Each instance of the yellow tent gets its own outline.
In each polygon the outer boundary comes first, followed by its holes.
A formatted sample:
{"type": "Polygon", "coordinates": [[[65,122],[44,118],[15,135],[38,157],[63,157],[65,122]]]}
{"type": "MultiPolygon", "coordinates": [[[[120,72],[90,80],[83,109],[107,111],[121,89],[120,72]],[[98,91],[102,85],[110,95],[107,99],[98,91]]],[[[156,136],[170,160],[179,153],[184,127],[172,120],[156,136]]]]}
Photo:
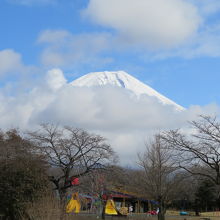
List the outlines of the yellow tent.
{"type": "Polygon", "coordinates": [[[66,207],[66,213],[70,213],[72,212],[79,213],[80,211],[80,203],[78,193],[73,193],[73,194],[71,198],[66,207]]]}
{"type": "Polygon", "coordinates": [[[117,215],[118,213],[116,210],[115,206],[114,201],[109,199],[108,201],[107,199],[107,203],[105,209],[105,213],[111,215],[117,215]]]}

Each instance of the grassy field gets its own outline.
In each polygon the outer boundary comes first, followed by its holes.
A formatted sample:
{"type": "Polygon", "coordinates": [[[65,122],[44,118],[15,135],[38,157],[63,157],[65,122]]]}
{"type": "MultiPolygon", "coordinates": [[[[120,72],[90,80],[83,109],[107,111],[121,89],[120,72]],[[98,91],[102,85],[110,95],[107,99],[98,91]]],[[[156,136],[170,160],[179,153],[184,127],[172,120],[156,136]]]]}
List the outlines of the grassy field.
{"type": "MultiPolygon", "coordinates": [[[[125,218],[117,217],[106,217],[106,220],[138,220],[157,220],[157,216],[152,217],[148,217],[140,216],[138,217],[129,217],[125,218]]],[[[166,220],[206,220],[203,217],[187,216],[166,216],[166,220]]],[[[67,219],[68,220],[95,220],[99,219],[101,220],[101,218],[94,217],[90,216],[91,217],[85,216],[72,216],[67,219]]],[[[220,220],[220,218],[218,217],[211,217],[208,219],[213,220],[220,220]]]]}
{"type": "MultiPolygon", "coordinates": [[[[134,215],[132,216],[123,217],[111,216],[106,216],[106,220],[157,220],[157,216],[153,216],[139,215],[134,215]]],[[[175,216],[166,216],[166,220],[209,220],[220,220],[220,217],[208,217],[198,216],[200,217],[194,216],[181,216],[177,215],[175,216]],[[204,219],[207,218],[209,219],[204,219]]],[[[102,219],[98,217],[93,215],[87,216],[89,215],[85,216],[76,215],[72,215],[66,220],[95,220],[100,219],[100,220],[102,219]]]]}
{"type": "MultiPolygon", "coordinates": [[[[157,220],[157,216],[150,216],[139,214],[141,215],[135,215],[124,217],[110,216],[106,216],[106,220],[157,220]]],[[[178,215],[174,216],[166,216],[165,220],[220,220],[220,217],[215,217],[191,216],[181,216],[178,215]]],[[[67,216],[65,220],[101,220],[101,218],[95,215],[77,215],[71,214],[67,216]]],[[[51,216],[43,217],[37,217],[33,219],[40,220],[59,220],[59,217],[56,215],[49,215],[51,216]]],[[[0,215],[0,220],[4,219],[3,218],[2,219],[0,215]]]]}
{"type": "MultiPolygon", "coordinates": [[[[46,204],[40,204],[40,206],[35,206],[30,209],[29,214],[33,219],[40,220],[58,220],[59,218],[58,216],[60,215],[59,211],[59,207],[54,206],[53,208],[49,208],[46,204]]],[[[200,217],[194,216],[195,212],[188,212],[190,216],[181,216],[179,215],[179,211],[174,211],[168,210],[166,216],[166,220],[220,220],[220,212],[212,212],[200,213],[200,217]]],[[[106,216],[106,220],[153,220],[157,220],[157,216],[149,216],[146,214],[136,214],[134,213],[130,216],[124,217],[110,216],[106,216]]],[[[66,216],[66,220],[95,220],[99,219],[101,220],[102,219],[95,214],[84,213],[76,214],[71,213],[66,216]]]]}

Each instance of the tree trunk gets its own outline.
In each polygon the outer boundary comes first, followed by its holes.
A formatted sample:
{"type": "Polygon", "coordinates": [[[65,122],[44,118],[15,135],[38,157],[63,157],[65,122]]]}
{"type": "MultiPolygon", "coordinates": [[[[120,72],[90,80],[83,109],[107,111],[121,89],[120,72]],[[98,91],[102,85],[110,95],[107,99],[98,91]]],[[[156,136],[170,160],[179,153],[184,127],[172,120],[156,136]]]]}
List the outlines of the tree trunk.
{"type": "Polygon", "coordinates": [[[195,215],[198,216],[199,216],[199,210],[198,205],[198,201],[199,200],[195,199],[195,207],[194,205],[195,211],[195,215]]]}
{"type": "Polygon", "coordinates": [[[103,220],[105,219],[105,209],[107,201],[104,200],[102,203],[102,215],[101,216],[103,220]]]}
{"type": "Polygon", "coordinates": [[[66,190],[59,190],[60,204],[60,220],[65,220],[66,216],[66,207],[67,199],[66,190]]]}
{"type": "Polygon", "coordinates": [[[218,195],[217,203],[218,209],[219,211],[220,209],[220,195],[218,195]]]}
{"type": "Polygon", "coordinates": [[[166,210],[164,203],[164,202],[160,197],[158,201],[159,203],[159,207],[158,220],[165,220],[165,216],[166,210]]]}
{"type": "Polygon", "coordinates": [[[158,220],[165,220],[165,213],[161,212],[159,212],[158,215],[158,220]]]}
{"type": "Polygon", "coordinates": [[[161,207],[159,212],[158,215],[158,220],[165,220],[165,216],[166,210],[164,208],[163,206],[161,211],[161,207]]]}

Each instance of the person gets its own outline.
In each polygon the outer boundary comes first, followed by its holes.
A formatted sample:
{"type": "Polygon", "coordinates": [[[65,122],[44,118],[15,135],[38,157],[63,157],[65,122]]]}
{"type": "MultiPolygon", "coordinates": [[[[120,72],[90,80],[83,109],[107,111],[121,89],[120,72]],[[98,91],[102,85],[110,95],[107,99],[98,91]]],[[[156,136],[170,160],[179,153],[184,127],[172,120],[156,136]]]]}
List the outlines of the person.
{"type": "Polygon", "coordinates": [[[156,212],[157,216],[159,212],[159,208],[157,208],[156,212]]]}
{"type": "Polygon", "coordinates": [[[133,206],[131,204],[129,207],[129,213],[132,213],[133,211],[133,206]]]}

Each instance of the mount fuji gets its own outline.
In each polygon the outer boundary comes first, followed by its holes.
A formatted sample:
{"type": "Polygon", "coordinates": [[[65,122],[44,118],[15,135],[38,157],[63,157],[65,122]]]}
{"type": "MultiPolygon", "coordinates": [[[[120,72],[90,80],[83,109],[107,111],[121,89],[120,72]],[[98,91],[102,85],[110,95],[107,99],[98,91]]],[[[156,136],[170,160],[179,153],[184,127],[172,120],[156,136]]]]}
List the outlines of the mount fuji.
{"type": "Polygon", "coordinates": [[[186,110],[183,107],[177,104],[173,101],[162,95],[155,90],[140,81],[127,73],[123,71],[116,71],[112,72],[108,71],[103,71],[105,72],[93,72],[85,75],[75,80],[70,83],[72,86],[81,87],[96,87],[109,86],[120,87],[130,91],[133,94],[138,98],[142,95],[146,95],[148,96],[155,97],[158,101],[164,105],[169,105],[173,106],[175,110],[180,111],[186,110]]]}

